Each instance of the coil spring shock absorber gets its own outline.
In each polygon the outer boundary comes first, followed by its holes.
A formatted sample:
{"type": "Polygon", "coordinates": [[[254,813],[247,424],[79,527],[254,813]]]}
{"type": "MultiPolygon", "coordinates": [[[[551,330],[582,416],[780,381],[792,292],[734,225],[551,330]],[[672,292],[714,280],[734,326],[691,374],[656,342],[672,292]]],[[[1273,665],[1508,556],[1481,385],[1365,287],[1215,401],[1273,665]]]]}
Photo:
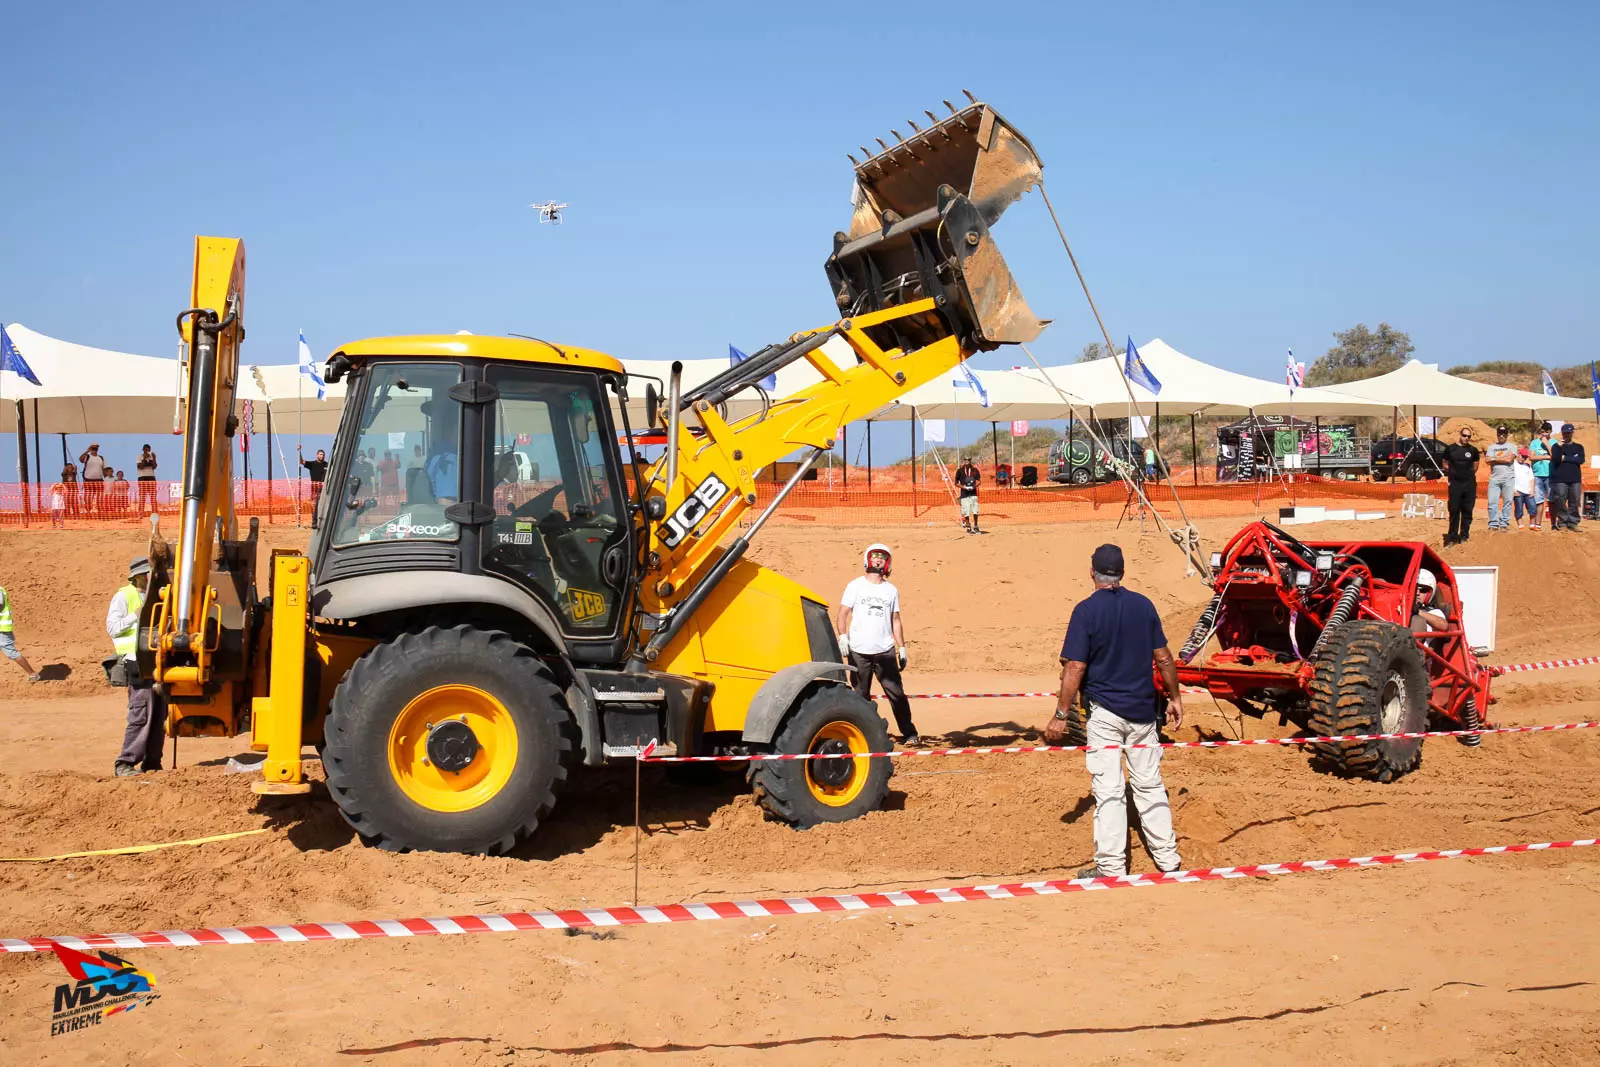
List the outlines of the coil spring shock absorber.
{"type": "MultiPolygon", "coordinates": [[[[1481,726],[1481,718],[1478,711],[1474,695],[1469,694],[1464,701],[1462,719],[1463,728],[1469,730],[1478,730],[1481,726]]],[[[1482,742],[1482,734],[1465,734],[1458,737],[1461,743],[1469,747],[1479,747],[1482,742]]]]}
{"type": "Polygon", "coordinates": [[[1187,640],[1180,650],[1179,659],[1184,664],[1190,663],[1207,639],[1219,616],[1223,595],[1219,589],[1214,595],[1192,630],[1187,640]]]}
{"type": "Polygon", "coordinates": [[[1358,574],[1353,576],[1337,603],[1312,649],[1309,659],[1315,660],[1328,635],[1334,628],[1347,622],[1356,609],[1365,580],[1364,575],[1358,574]]]}

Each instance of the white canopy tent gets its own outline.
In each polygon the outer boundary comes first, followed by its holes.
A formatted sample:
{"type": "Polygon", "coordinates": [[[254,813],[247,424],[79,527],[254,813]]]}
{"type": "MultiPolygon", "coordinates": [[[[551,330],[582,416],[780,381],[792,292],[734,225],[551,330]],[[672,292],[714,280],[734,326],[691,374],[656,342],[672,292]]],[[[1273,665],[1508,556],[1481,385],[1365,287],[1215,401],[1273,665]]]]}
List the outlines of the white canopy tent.
{"type": "MultiPolygon", "coordinates": [[[[1503,388],[1448,374],[1413,360],[1388,374],[1339,385],[1337,392],[1361,397],[1422,416],[1445,417],[1467,415],[1479,418],[1523,419],[1536,417],[1553,421],[1592,420],[1595,410],[1591,400],[1547,396],[1541,393],[1503,388]]],[[[1300,410],[1298,401],[1308,390],[1303,390],[1297,396],[1297,414],[1300,410]]]]}
{"type": "Polygon", "coordinates": [[[26,400],[25,413],[30,425],[35,421],[33,401],[37,401],[37,431],[44,433],[90,434],[143,433],[172,433],[177,412],[178,361],[93,348],[55,339],[15,323],[5,329],[42,384],[36,386],[15,375],[4,376],[0,391],[4,400],[26,400]]]}

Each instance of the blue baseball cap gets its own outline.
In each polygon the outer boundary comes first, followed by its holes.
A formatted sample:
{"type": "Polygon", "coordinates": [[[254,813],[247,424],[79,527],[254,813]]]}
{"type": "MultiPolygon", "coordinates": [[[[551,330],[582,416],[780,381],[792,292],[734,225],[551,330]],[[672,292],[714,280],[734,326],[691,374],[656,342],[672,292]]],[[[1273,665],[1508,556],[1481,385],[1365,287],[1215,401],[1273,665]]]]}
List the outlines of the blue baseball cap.
{"type": "Polygon", "coordinates": [[[1091,563],[1092,569],[1097,573],[1112,577],[1122,577],[1125,572],[1125,564],[1122,551],[1117,545],[1107,543],[1100,546],[1093,553],[1091,563]]]}

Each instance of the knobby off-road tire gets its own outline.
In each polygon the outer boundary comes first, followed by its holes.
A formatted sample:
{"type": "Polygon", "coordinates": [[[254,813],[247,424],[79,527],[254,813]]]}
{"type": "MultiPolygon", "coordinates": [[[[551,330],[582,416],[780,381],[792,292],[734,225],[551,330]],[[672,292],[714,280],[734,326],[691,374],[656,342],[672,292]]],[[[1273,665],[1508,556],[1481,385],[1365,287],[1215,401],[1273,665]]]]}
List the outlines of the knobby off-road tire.
{"type": "Polygon", "coordinates": [[[347,822],[370,843],[385,849],[502,854],[530,835],[554,805],[556,792],[576,760],[579,733],[561,695],[532,651],[505,633],[459,626],[404,634],[372,648],[357,661],[336,689],[327,717],[324,765],[328,787],[347,822]]]}
{"type": "MultiPolygon", "coordinates": [[[[1309,729],[1316,736],[1419,732],[1427,729],[1429,682],[1423,658],[1410,631],[1392,623],[1358,619],[1333,628],[1317,653],[1311,691],[1309,729]]],[[[1389,782],[1413,770],[1421,761],[1422,738],[1398,740],[1337,742],[1314,746],[1313,759],[1322,767],[1347,776],[1389,782]]]]}
{"type": "Polygon", "coordinates": [[[1087,717],[1080,703],[1075,703],[1067,712],[1066,731],[1062,744],[1069,746],[1080,746],[1088,744],[1087,729],[1087,717]]]}
{"type": "MultiPolygon", "coordinates": [[[[881,808],[893,770],[889,758],[803,761],[761,761],[752,763],[747,776],[758,803],[770,816],[802,829],[822,823],[847,821],[881,808]]],[[[804,697],[782,724],[773,744],[773,752],[792,754],[829,751],[884,752],[893,750],[886,723],[871,702],[842,686],[832,685],[819,687],[804,697]]]]}

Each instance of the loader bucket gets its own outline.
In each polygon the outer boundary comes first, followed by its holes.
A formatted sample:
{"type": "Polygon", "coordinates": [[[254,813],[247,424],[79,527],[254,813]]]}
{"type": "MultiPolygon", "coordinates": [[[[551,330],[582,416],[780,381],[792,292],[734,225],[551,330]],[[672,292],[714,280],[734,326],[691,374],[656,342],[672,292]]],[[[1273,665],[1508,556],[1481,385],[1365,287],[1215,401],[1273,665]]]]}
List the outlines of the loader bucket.
{"type": "Polygon", "coordinates": [[[1042,179],[1042,164],[1030,143],[988,105],[975,101],[924,128],[911,124],[912,135],[898,140],[856,165],[856,206],[849,233],[839,233],[826,269],[842,313],[850,316],[931,297],[937,299],[947,324],[973,349],[1033,340],[1046,324],[1032,313],[988,231],[1008,207],[1042,179]]]}

